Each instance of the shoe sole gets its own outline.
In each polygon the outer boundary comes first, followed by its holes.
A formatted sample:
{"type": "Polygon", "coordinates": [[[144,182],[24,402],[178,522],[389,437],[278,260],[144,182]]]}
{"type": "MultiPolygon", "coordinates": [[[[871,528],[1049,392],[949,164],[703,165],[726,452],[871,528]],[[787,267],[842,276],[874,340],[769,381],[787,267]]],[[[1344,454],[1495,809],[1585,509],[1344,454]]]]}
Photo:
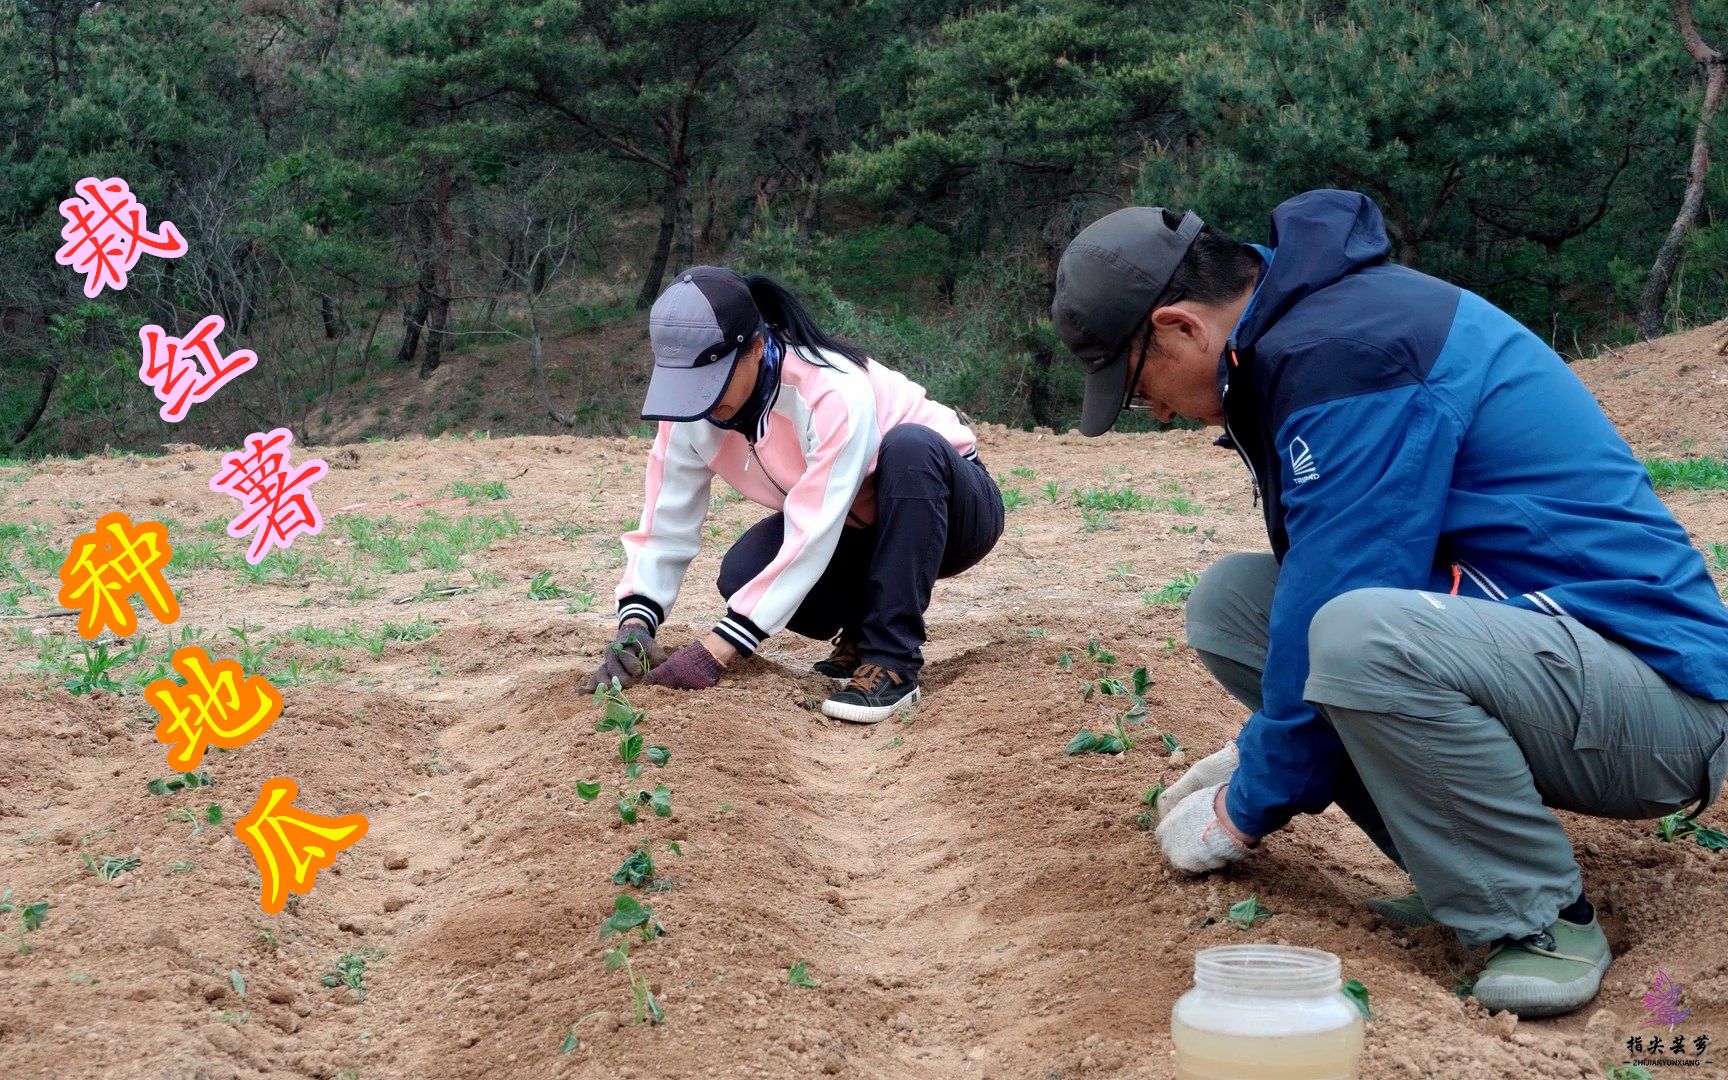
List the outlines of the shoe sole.
{"type": "Polygon", "coordinates": [[[1413,912],[1385,900],[1377,899],[1369,899],[1367,905],[1371,911],[1385,920],[1409,929],[1420,929],[1434,926],[1438,923],[1429,915],[1424,915],[1413,912]]]}
{"type": "Polygon", "coordinates": [[[914,688],[911,692],[892,705],[875,707],[835,702],[831,700],[824,701],[821,708],[822,713],[828,717],[854,723],[865,724],[875,724],[887,719],[903,708],[907,707],[919,700],[921,693],[920,688],[914,688]]]}
{"type": "Polygon", "coordinates": [[[1509,1011],[1522,1018],[1541,1018],[1561,1015],[1577,1011],[1590,1003],[1598,994],[1603,976],[1611,961],[1611,957],[1601,962],[1590,977],[1565,984],[1558,984],[1527,977],[1500,980],[1485,987],[1479,981],[1472,991],[1478,1002],[1491,1011],[1509,1011]]]}

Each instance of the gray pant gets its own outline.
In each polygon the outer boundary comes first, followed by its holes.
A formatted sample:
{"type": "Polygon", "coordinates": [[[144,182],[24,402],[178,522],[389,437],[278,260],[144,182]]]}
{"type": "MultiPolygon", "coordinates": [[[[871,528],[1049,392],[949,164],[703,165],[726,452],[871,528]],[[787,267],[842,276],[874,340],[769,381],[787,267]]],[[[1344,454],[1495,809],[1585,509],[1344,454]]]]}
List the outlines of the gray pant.
{"type": "MultiPolygon", "coordinates": [[[[1304,694],[1335,728],[1348,754],[1333,795],[1337,803],[1411,878],[1434,917],[1472,946],[1541,931],[1582,892],[1580,873],[1564,831],[1547,806],[1603,817],[1642,819],[1710,803],[1728,771],[1728,703],[1702,700],[1675,688],[1628,650],[1568,617],[1552,617],[1489,601],[1410,590],[1373,588],[1347,592],[1322,607],[1309,627],[1310,671],[1304,694]]],[[[1259,709],[1271,606],[1279,567],[1269,554],[1238,553],[1205,571],[1187,603],[1187,640],[1227,690],[1250,709],[1259,709]]]]}

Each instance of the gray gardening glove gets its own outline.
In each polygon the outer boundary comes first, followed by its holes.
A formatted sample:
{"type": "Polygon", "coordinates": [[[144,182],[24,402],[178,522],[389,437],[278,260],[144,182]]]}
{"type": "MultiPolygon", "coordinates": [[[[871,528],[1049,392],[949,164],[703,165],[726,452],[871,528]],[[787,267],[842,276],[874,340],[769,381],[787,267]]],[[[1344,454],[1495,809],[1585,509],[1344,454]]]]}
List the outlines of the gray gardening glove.
{"type": "Polygon", "coordinates": [[[1161,821],[1189,795],[1200,790],[1229,782],[1237,768],[1238,760],[1236,744],[1232,739],[1219,751],[1197,762],[1172,785],[1159,795],[1155,804],[1156,818],[1161,821]]]}
{"type": "Polygon", "coordinates": [[[587,695],[617,679],[621,686],[631,686],[640,681],[650,671],[667,660],[667,654],[656,641],[653,632],[643,623],[633,620],[622,623],[614,640],[607,646],[603,661],[577,688],[576,694],[587,695]]]}
{"type": "Polygon", "coordinates": [[[1201,874],[1222,868],[1245,857],[1249,850],[1234,838],[1218,817],[1216,802],[1223,785],[1213,785],[1192,792],[1171,810],[1157,826],[1156,835],[1164,854],[1175,868],[1191,874],[1201,874]]]}

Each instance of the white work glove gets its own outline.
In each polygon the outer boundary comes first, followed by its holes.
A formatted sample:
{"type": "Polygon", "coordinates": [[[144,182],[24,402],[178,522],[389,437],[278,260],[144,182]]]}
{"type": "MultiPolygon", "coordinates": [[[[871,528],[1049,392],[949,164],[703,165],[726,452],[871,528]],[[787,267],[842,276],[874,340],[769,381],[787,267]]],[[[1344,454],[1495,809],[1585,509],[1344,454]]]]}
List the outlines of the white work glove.
{"type": "Polygon", "coordinates": [[[1161,793],[1155,801],[1156,819],[1161,820],[1189,795],[1203,788],[1215,786],[1229,782],[1237,768],[1238,756],[1236,744],[1232,739],[1219,751],[1197,762],[1172,785],[1161,793]]]}
{"type": "Polygon", "coordinates": [[[1224,784],[1216,784],[1192,793],[1173,808],[1157,826],[1156,835],[1165,856],[1177,869],[1193,874],[1200,874],[1219,869],[1244,857],[1248,850],[1235,839],[1225,825],[1219,821],[1215,809],[1216,796],[1224,784]]]}

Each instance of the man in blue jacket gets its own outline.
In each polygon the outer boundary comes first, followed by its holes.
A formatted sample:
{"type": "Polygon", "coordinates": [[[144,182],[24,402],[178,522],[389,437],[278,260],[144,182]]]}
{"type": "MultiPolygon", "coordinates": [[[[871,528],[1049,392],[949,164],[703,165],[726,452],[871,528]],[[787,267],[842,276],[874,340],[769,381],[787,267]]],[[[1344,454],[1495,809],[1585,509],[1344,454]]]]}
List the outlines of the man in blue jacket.
{"type": "Polygon", "coordinates": [[[1655,495],[1645,470],[1565,363],[1529,331],[1477,295],[1390,262],[1380,210],[1358,193],[1314,190],[1274,210],[1268,247],[1240,245],[1190,215],[1137,206],[1108,215],[1076,236],[1060,263],[1052,318],[1088,371],[1082,433],[1104,433],[1125,406],[1220,425],[1252,475],[1273,551],[1229,556],[1206,571],[1188,602],[1188,638],[1205,665],[1252,713],[1234,742],[1196,765],[1159,800],[1158,842],[1177,868],[1201,874],[1238,860],[1299,813],[1318,813],[1335,801],[1410,876],[1416,893],[1373,906],[1402,925],[1446,924],[1469,946],[1493,946],[1474,991],[1482,1004],[1534,1017],[1572,1011],[1594,998],[1611,957],[1563,829],[1546,807],[1616,818],[1647,818],[1710,804],[1728,769],[1728,613],[1689,537],[1655,495]]]}

